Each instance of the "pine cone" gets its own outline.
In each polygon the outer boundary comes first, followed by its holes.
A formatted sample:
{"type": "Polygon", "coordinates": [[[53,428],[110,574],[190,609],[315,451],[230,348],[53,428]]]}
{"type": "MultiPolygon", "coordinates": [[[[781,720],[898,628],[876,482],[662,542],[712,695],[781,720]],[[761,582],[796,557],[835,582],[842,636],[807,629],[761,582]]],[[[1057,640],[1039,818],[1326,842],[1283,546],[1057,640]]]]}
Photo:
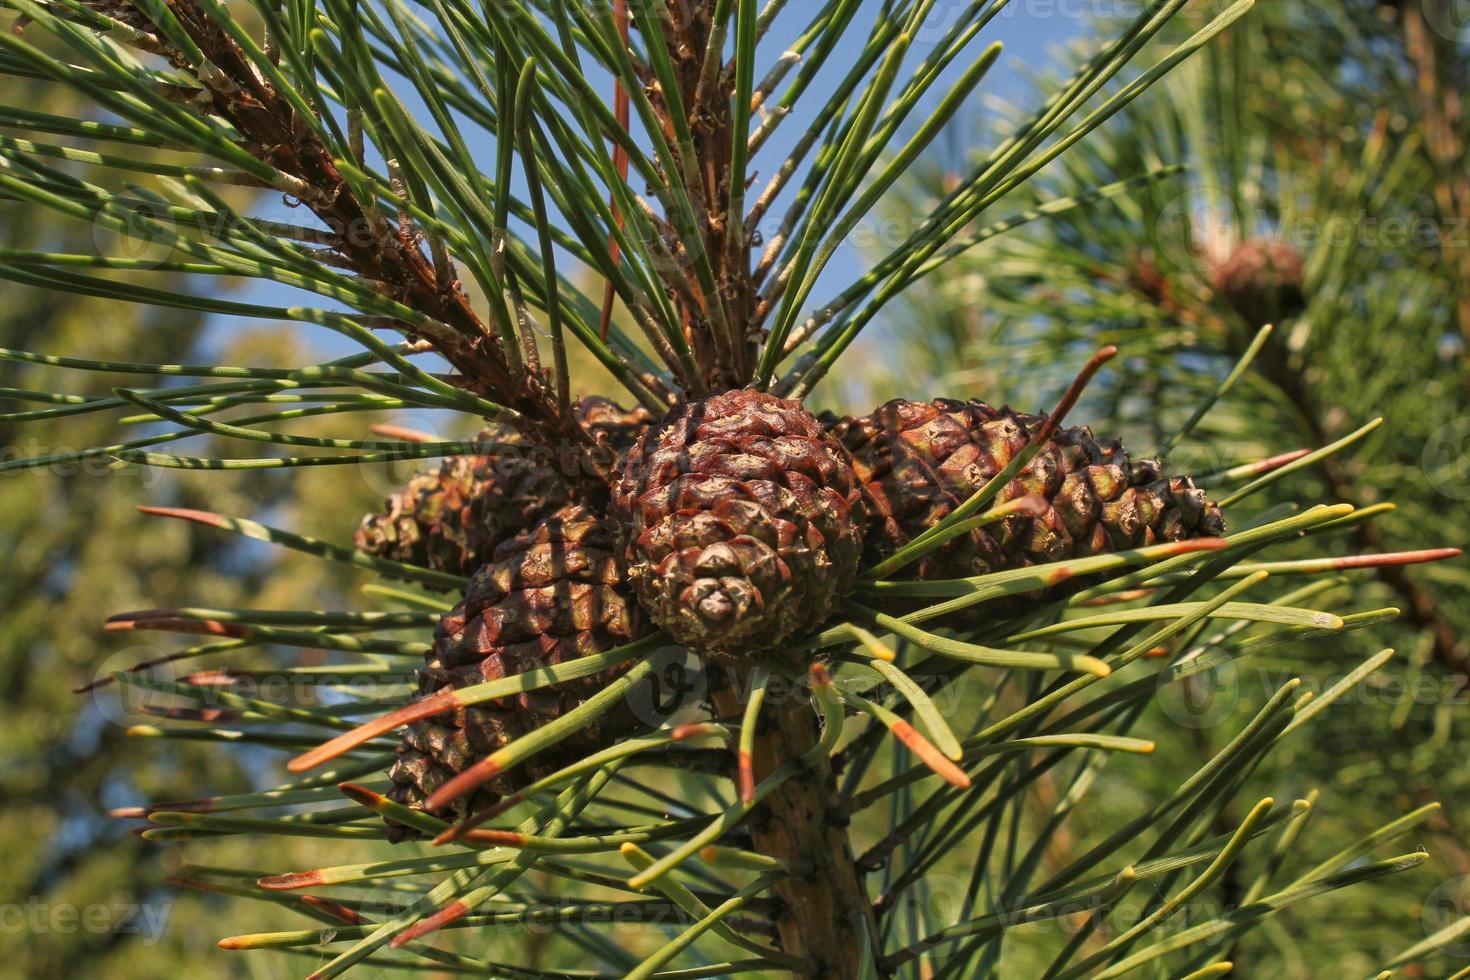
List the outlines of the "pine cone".
{"type": "MultiPolygon", "coordinates": [[[[494,561],[475,574],[462,601],[440,621],[426,666],[420,672],[420,693],[425,696],[446,686],[465,687],[602,652],[630,642],[649,631],[641,611],[625,592],[621,562],[605,517],[581,505],[571,505],[497,548],[494,561]]],[[[436,788],[477,761],[577,706],[621,673],[625,666],[598,675],[430,717],[408,725],[389,775],[394,785],[389,797],[418,808],[436,788]]],[[[494,803],[517,788],[609,744],[634,724],[630,713],[615,710],[570,738],[453,802],[451,816],[461,819],[494,803]]],[[[391,825],[395,841],[417,836],[407,828],[391,825]]]]}
{"type": "Polygon", "coordinates": [[[1223,261],[1211,269],[1210,276],[1214,290],[1226,304],[1253,327],[1258,328],[1294,317],[1306,308],[1307,300],[1304,290],[1304,266],[1302,256],[1288,243],[1267,238],[1255,238],[1242,243],[1223,261]]]}
{"type": "Polygon", "coordinates": [[[650,617],[682,643],[706,653],[745,654],[769,648],[812,629],[826,619],[855,576],[862,547],[860,495],[854,475],[817,420],[798,403],[747,390],[735,390],[676,408],[661,424],[647,431],[631,453],[615,503],[626,537],[632,585],[650,617]]]}
{"type": "MultiPolygon", "coordinates": [[[[899,573],[904,578],[945,579],[975,576],[1007,569],[1222,533],[1225,528],[1218,507],[1186,477],[1166,479],[1157,460],[1132,460],[1118,441],[1099,442],[1085,426],[1059,430],[1041,452],[997,495],[994,504],[1036,494],[1050,504],[1040,517],[1017,516],[973,530],[931,552],[899,573]]],[[[1020,454],[1044,419],[977,402],[942,399],[929,403],[895,399],[868,416],[844,420],[832,429],[849,453],[864,490],[868,516],[865,564],[877,564],[945,517],[1020,454]]]]}
{"type": "MultiPolygon", "coordinates": [[[[490,559],[498,545],[569,502],[567,482],[559,468],[563,462],[538,453],[516,432],[505,426],[491,426],[478,436],[485,449],[482,455],[447,457],[436,470],[418,473],[405,488],[389,497],[382,513],[366,515],[356,535],[357,547],[371,555],[469,577],[490,559]]],[[[652,418],[641,408],[626,410],[602,397],[580,399],[576,408],[580,420],[599,440],[601,450],[620,460],[652,418]]]]}

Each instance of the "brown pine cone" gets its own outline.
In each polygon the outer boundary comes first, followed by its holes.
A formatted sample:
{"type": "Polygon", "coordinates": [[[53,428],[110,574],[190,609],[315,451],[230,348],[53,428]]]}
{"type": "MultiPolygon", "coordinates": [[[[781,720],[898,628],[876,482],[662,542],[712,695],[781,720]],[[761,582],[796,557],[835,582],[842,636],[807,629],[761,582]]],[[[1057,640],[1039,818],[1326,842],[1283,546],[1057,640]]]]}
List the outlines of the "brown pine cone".
{"type": "Polygon", "coordinates": [[[818,421],[798,403],[747,390],[735,390],[676,408],[663,422],[647,431],[630,454],[614,504],[627,540],[631,583],[650,617],[679,641],[704,653],[745,654],[764,650],[810,631],[828,617],[856,574],[862,543],[860,495],[851,469],[818,421]]]}
{"type": "MultiPolygon", "coordinates": [[[[1157,460],[1133,460],[1117,441],[1099,442],[1085,426],[1059,430],[1041,452],[997,495],[991,506],[1029,495],[1039,495],[1048,505],[1039,517],[1018,516],[969,531],[899,572],[899,578],[949,579],[1221,533],[1225,528],[1218,507],[1187,477],[1165,478],[1157,460]]],[[[882,561],[952,512],[1020,453],[1045,419],[977,402],[942,399],[929,403],[894,399],[866,417],[846,419],[832,429],[849,453],[864,490],[868,516],[865,565],[882,561]]]]}
{"type": "MultiPolygon", "coordinates": [[[[644,615],[626,591],[612,532],[603,515],[573,504],[496,549],[495,560],[475,574],[462,601],[441,620],[425,667],[420,673],[420,694],[427,695],[448,686],[465,687],[602,652],[635,640],[649,631],[644,615]]],[[[426,718],[408,725],[389,775],[394,785],[389,797],[418,808],[436,788],[477,761],[579,705],[626,669],[626,665],[599,675],[426,718]]],[[[568,739],[455,801],[448,816],[459,820],[494,803],[517,788],[611,743],[634,724],[630,713],[615,711],[568,739]]],[[[412,831],[392,824],[395,841],[416,836],[412,831]]]]}
{"type": "Polygon", "coordinates": [[[1278,324],[1301,313],[1307,306],[1304,264],[1301,255],[1289,243],[1265,238],[1255,238],[1242,243],[1224,260],[1209,271],[1213,287],[1220,298],[1252,327],[1259,328],[1269,324],[1278,324]]]}
{"type": "MultiPolygon", "coordinates": [[[[569,502],[568,481],[559,467],[576,464],[574,459],[562,460],[538,451],[511,428],[494,425],[481,432],[482,455],[447,457],[435,470],[418,473],[405,488],[389,497],[382,513],[366,515],[356,535],[357,547],[371,555],[468,577],[489,560],[498,545],[569,502]]],[[[627,410],[604,398],[591,396],[576,403],[578,416],[616,465],[652,420],[643,408],[627,410]]]]}

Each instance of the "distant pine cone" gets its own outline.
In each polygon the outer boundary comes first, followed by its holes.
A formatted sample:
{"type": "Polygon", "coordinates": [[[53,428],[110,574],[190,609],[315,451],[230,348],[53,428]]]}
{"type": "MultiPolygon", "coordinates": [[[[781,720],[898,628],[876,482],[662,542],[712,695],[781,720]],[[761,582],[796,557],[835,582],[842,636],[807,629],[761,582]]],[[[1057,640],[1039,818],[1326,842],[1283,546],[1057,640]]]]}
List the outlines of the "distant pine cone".
{"type": "MultiPolygon", "coordinates": [[[[607,651],[648,633],[646,618],[627,593],[612,531],[601,514],[573,504],[499,547],[493,561],[475,574],[462,601],[440,620],[426,665],[420,672],[420,695],[428,695],[447,686],[462,688],[607,651]]],[[[397,758],[388,773],[393,785],[390,798],[417,808],[441,785],[483,758],[579,705],[626,669],[625,665],[600,675],[448,712],[411,723],[404,731],[397,758]]],[[[630,712],[615,710],[576,735],[454,801],[450,816],[461,821],[529,782],[610,744],[633,724],[630,712]]],[[[412,830],[390,824],[394,841],[417,836],[412,830]]]]}
{"type": "MultiPolygon", "coordinates": [[[[482,455],[447,457],[435,470],[418,473],[405,488],[389,497],[382,512],[365,516],[357,532],[356,546],[371,555],[468,577],[489,560],[498,545],[569,502],[566,475],[559,470],[562,461],[536,454],[519,434],[505,426],[492,426],[481,432],[482,455]]],[[[581,399],[576,407],[579,418],[599,440],[602,449],[620,460],[652,418],[642,409],[625,410],[607,399],[597,397],[581,399]]]]}
{"type": "Polygon", "coordinates": [[[1209,271],[1213,287],[1224,303],[1255,328],[1280,323],[1301,313],[1308,303],[1304,289],[1304,267],[1301,255],[1288,243],[1259,236],[1242,243],[1223,261],[1209,271]]]}
{"type": "MultiPolygon", "coordinates": [[[[1015,516],[972,530],[935,550],[900,572],[899,578],[950,579],[1222,533],[1225,527],[1217,506],[1186,477],[1166,479],[1157,460],[1133,460],[1117,441],[1098,442],[1087,427],[1060,429],[1045,448],[998,494],[991,506],[1034,494],[1048,505],[1040,516],[1015,516]]],[[[865,494],[868,517],[865,564],[881,562],[955,510],[1022,451],[1045,419],[978,402],[943,399],[928,403],[895,399],[865,417],[844,420],[832,430],[850,454],[865,494]]]]}
{"type": "Polygon", "coordinates": [[[631,581],[649,616],[679,641],[704,653],[745,654],[767,649],[808,632],[827,618],[856,575],[862,544],[860,493],[852,470],[816,419],[798,403],[747,390],[735,390],[676,408],[667,419],[647,431],[630,455],[615,503],[627,539],[631,581]]]}

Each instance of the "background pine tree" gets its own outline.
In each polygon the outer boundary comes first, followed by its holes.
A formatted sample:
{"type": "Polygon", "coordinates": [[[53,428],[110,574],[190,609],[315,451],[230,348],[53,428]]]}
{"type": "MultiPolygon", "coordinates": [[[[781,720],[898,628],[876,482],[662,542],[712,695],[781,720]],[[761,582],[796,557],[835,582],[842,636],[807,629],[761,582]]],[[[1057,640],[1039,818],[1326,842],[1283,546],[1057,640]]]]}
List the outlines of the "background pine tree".
{"type": "MultiPolygon", "coordinates": [[[[0,934],[0,976],[154,977],[169,970],[191,971],[215,957],[211,928],[223,909],[221,898],[168,884],[179,864],[108,817],[108,810],[146,797],[174,799],[247,790],[261,785],[256,759],[224,760],[210,745],[125,736],[130,727],[156,725],[162,717],[128,713],[127,705],[166,709],[168,698],[116,698],[112,690],[77,691],[164,650],[138,638],[98,641],[104,610],[186,602],[287,604],[305,588],[325,595],[351,586],[350,577],[325,575],[317,563],[231,542],[188,525],[139,518],[142,505],[205,506],[289,514],[305,529],[340,531],[340,507],[366,508],[398,477],[389,473],[330,473],[320,486],[330,498],[300,494],[298,484],[268,473],[225,487],[207,477],[150,472],[108,476],[106,460],[86,460],[0,475],[0,545],[7,556],[0,582],[0,673],[5,677],[0,731],[10,748],[0,772],[0,819],[7,841],[0,883],[6,919],[0,934]]],[[[298,357],[299,337],[266,327],[233,337],[209,328],[207,318],[191,311],[157,310],[6,282],[0,286],[0,347],[85,350],[100,360],[168,360],[187,352],[247,360],[298,357]]],[[[32,204],[0,201],[0,248],[99,248],[112,255],[149,255],[147,244],[87,228],[58,225],[32,204]]],[[[8,461],[103,440],[111,425],[64,417],[49,420],[0,422],[0,438],[8,461]]],[[[16,101],[63,116],[82,113],[82,104],[54,86],[16,81],[16,101]]],[[[35,389],[49,383],[43,368],[11,361],[0,367],[0,382],[10,389],[35,389]]],[[[97,397],[130,380],[126,375],[100,374],[71,380],[66,393],[97,397]]],[[[217,961],[207,968],[212,975],[252,975],[243,965],[217,961]]],[[[147,281],[167,290],[186,288],[178,276],[158,273],[147,281]]],[[[180,677],[186,667],[159,673],[180,677]]]]}
{"type": "MultiPolygon", "coordinates": [[[[0,277],[80,306],[62,326],[19,320],[6,425],[44,436],[0,472],[96,498],[19,492],[16,549],[61,542],[75,560],[37,559],[17,581],[26,617],[60,644],[102,617],[128,655],[107,689],[138,705],[161,764],[51,740],[22,769],[31,789],[75,754],[79,802],[31,806],[27,828],[93,826],[101,804],[167,851],[190,925],[177,956],[195,970],[452,972],[504,976],[1053,976],[1283,974],[1451,974],[1469,923],[1452,899],[1459,836],[1430,798],[1456,791],[1439,770],[1457,720],[1448,702],[1378,718],[1342,695],[1454,672],[1458,645],[1425,589],[1455,593],[1462,565],[1401,569],[1444,558],[1446,534],[1400,440],[1435,419],[1398,406],[1464,352],[1443,342],[1459,310],[1438,302],[1460,253],[1355,242],[1293,257],[1262,232],[1352,212],[1457,211],[1455,59],[1429,8],[1268,10],[1158,0],[1125,21],[1091,24],[1069,72],[972,127],[973,154],[928,156],[1000,62],[986,32],[1003,3],[674,1],[354,3],[8,1],[0,73],[79,100],[54,113],[4,89],[0,197],[31,207],[0,277]],[[513,425],[580,505],[501,543],[473,578],[352,550],[351,529],[419,465],[486,452],[473,436],[488,420],[513,425]],[[933,480],[830,438],[814,415],[765,391],[865,417],[875,391],[978,396],[1050,412],[1029,418],[983,409],[922,434],[912,460],[956,466],[960,492],[921,519],[933,480]],[[626,467],[574,409],[592,363],[619,401],[670,419],[649,429],[626,467]],[[133,498],[57,480],[60,467],[109,465],[109,483],[168,472],[145,496],[162,530],[100,561],[133,498]],[[850,277],[835,259],[881,201],[894,202],[898,235],[850,277]],[[994,554],[955,580],[925,570],[960,536],[994,554]],[[1169,472],[1197,474],[1225,518],[1184,482],[1160,488],[1147,448],[1170,449],[1169,472]],[[283,327],[226,343],[199,331],[203,316],[283,327]],[[103,344],[91,325],[134,303],[152,312],[103,344]],[[1403,425],[1368,426],[1339,391],[1386,403],[1403,425]],[[1427,519],[1403,524],[1376,504],[1403,489],[1427,519]],[[1384,651],[1395,603],[1409,606],[1408,642],[1384,651]],[[1313,698],[1302,689],[1330,656],[1338,683],[1313,698]],[[147,256],[104,248],[119,231],[152,241],[147,256]],[[302,341],[309,327],[341,338],[329,351],[302,341]],[[1405,342],[1392,359],[1376,352],[1389,326],[1405,342]],[[874,534],[895,513],[910,522],[893,538],[874,534]]],[[[47,941],[23,952],[40,969],[84,969],[91,947],[47,941]]],[[[155,975],[165,961],[123,940],[101,966],[155,975]]],[[[28,705],[62,672],[34,657],[12,673],[28,705]]],[[[65,863],[32,873],[32,890],[60,881],[65,863]]],[[[146,865],[129,879],[162,888],[162,869],[146,865]]]]}
{"type": "MultiPolygon", "coordinates": [[[[1462,192],[1464,122],[1455,88],[1470,62],[1463,42],[1443,33],[1452,12],[1444,4],[1276,6],[1236,28],[1031,186],[1038,201],[1073,195],[1172,160],[1186,168],[1146,189],[1035,223],[979,248],[907,296],[900,324],[903,366],[873,381],[879,391],[940,389],[1031,406],[1062,383],[1055,351],[1118,342],[1130,355],[1110,379],[1092,388],[1089,417],[1143,445],[1160,445],[1257,342],[1254,365],[1169,458],[1198,473],[1293,442],[1306,447],[1331,443],[1381,414],[1385,424],[1354,452],[1302,470],[1280,484],[1280,500],[1315,491],[1363,506],[1379,504],[1390,485],[1394,504],[1341,544],[1342,554],[1420,535],[1464,548],[1467,530],[1444,522],[1464,499],[1464,396],[1470,373],[1465,346],[1462,192]],[[1261,257],[1274,253],[1294,267],[1286,289],[1261,257]],[[913,343],[915,328],[933,337],[913,343]]],[[[1464,798],[1463,756],[1467,631],[1463,567],[1382,568],[1377,576],[1340,581],[1363,601],[1400,605],[1407,613],[1389,632],[1409,658],[1397,670],[1357,689],[1326,717],[1313,744],[1272,758],[1257,775],[1263,788],[1319,784],[1325,798],[1354,802],[1326,817],[1342,834],[1364,833],[1379,806],[1464,798]]],[[[1433,875],[1362,897],[1331,919],[1307,915],[1246,940],[1230,954],[1246,970],[1303,977],[1368,972],[1371,964],[1348,950],[1394,946],[1403,933],[1383,923],[1399,909],[1423,909],[1426,923],[1442,921],[1444,893],[1461,894],[1469,856],[1456,807],[1448,805],[1422,828],[1436,840],[1433,875]]],[[[1303,645],[1226,678],[1197,718],[1163,713],[1183,725],[1159,750],[1179,762],[1212,749],[1221,727],[1242,714],[1239,694],[1298,673],[1319,691],[1341,676],[1386,633],[1364,646],[1355,637],[1303,645]]],[[[964,157],[948,149],[924,162],[896,200],[918,203],[944,194],[964,157]]],[[[1167,766],[1134,770],[1150,794],[1167,766]]],[[[1427,974],[1454,973],[1453,958],[1427,974]]]]}

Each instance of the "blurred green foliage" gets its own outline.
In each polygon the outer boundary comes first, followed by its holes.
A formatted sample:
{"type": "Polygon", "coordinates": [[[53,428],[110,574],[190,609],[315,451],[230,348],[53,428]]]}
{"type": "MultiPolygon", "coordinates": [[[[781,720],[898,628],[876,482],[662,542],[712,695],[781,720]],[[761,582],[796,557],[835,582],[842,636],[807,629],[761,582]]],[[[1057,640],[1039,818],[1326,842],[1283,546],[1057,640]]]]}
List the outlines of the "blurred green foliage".
{"type": "MultiPolygon", "coordinates": [[[[1210,396],[1267,321],[1276,322],[1250,371],[1168,456],[1171,472],[1205,473],[1340,439],[1380,415],[1385,423],[1346,455],[1293,474],[1261,497],[1253,512],[1293,499],[1339,499],[1367,508],[1390,498],[1397,506],[1336,543],[1339,555],[1470,545],[1469,291],[1464,96],[1470,52],[1462,36],[1445,32],[1450,5],[1411,2],[1390,7],[1370,3],[1272,4],[1258,10],[1052,167],[1028,189],[1036,205],[1181,163],[1185,172],[1154,179],[1143,189],[1033,223],[975,249],[905,295],[905,308],[878,343],[897,345],[890,370],[869,380],[875,397],[935,391],[1033,410],[1048,403],[1087,354],[1106,343],[1123,351],[1072,417],[1143,452],[1155,451],[1210,396]],[[1303,303],[1235,293],[1229,272],[1254,251],[1292,254],[1301,261],[1303,303]]],[[[1465,688],[1470,659],[1470,568],[1463,559],[1435,565],[1352,572],[1326,596],[1404,610],[1392,627],[1283,647],[1197,686],[1195,704],[1165,704],[1139,729],[1167,733],[1152,760],[1120,760],[1088,822],[1104,829],[1214,751],[1270,690],[1294,675],[1318,692],[1384,644],[1397,648],[1395,663],[1322,715],[1312,741],[1294,741],[1253,776],[1252,787],[1288,799],[1320,788],[1320,813],[1301,841],[1304,857],[1332,841],[1359,836],[1390,814],[1438,800],[1445,808],[1427,827],[1432,863],[1414,874],[1334,900],[1330,916],[1307,907],[1267,926],[1232,951],[1238,976],[1367,976],[1393,951],[1450,922],[1464,901],[1470,797],[1470,695],[1465,688]]],[[[923,163],[892,204],[892,221],[947,193],[968,161],[959,142],[923,163]]],[[[1468,949],[1452,944],[1429,975],[1447,976],[1467,966],[1468,949]]],[[[1243,886],[1226,876],[1212,898],[1229,905],[1243,886]]],[[[982,133],[994,119],[980,116],[969,124],[982,133]]]]}
{"type": "MultiPolygon", "coordinates": [[[[340,468],[311,483],[311,493],[279,473],[178,475],[133,467],[110,470],[105,459],[6,472],[0,478],[0,609],[0,738],[6,746],[0,768],[0,976],[144,978],[197,975],[207,961],[209,975],[260,976],[259,968],[214,949],[224,908],[239,932],[269,921],[265,910],[169,884],[179,855],[135,837],[131,824],[107,817],[108,808],[259,788],[279,780],[275,757],[223,755],[206,743],[130,739],[127,728],[151,719],[125,711],[115,684],[79,694],[74,689],[187,644],[147,634],[103,634],[104,619],[117,611],[173,604],[282,607],[306,593],[325,600],[351,586],[349,577],[323,578],[323,564],[256,546],[186,522],[140,517],[136,507],[146,504],[204,508],[230,514],[272,514],[307,532],[346,541],[353,517],[384,495],[400,475],[340,468]]],[[[231,338],[223,350],[201,316],[0,284],[0,347],[51,352],[85,350],[96,360],[182,362],[206,350],[233,364],[296,364],[307,356],[296,333],[263,327],[231,338]]],[[[105,442],[114,419],[88,415],[37,422],[0,421],[0,444],[8,459],[105,442]]],[[[56,225],[25,205],[0,204],[0,247],[94,248],[90,227],[56,225]]],[[[58,377],[52,369],[6,361],[0,368],[0,383],[10,388],[52,390],[58,377]]],[[[137,376],[96,373],[66,378],[72,395],[104,395],[137,376]]],[[[147,255],[147,244],[98,231],[95,246],[119,255],[147,255]]],[[[55,90],[35,85],[34,103],[59,114],[78,110],[55,90]]],[[[215,853],[247,867],[253,859],[247,847],[239,845],[215,853]]],[[[208,659],[162,669],[170,677],[217,664],[208,659]]],[[[177,290],[186,284],[157,274],[150,281],[177,290]]],[[[16,410],[47,410],[53,405],[14,401],[16,410]]],[[[335,431],[357,435],[349,421],[335,431]]]]}

